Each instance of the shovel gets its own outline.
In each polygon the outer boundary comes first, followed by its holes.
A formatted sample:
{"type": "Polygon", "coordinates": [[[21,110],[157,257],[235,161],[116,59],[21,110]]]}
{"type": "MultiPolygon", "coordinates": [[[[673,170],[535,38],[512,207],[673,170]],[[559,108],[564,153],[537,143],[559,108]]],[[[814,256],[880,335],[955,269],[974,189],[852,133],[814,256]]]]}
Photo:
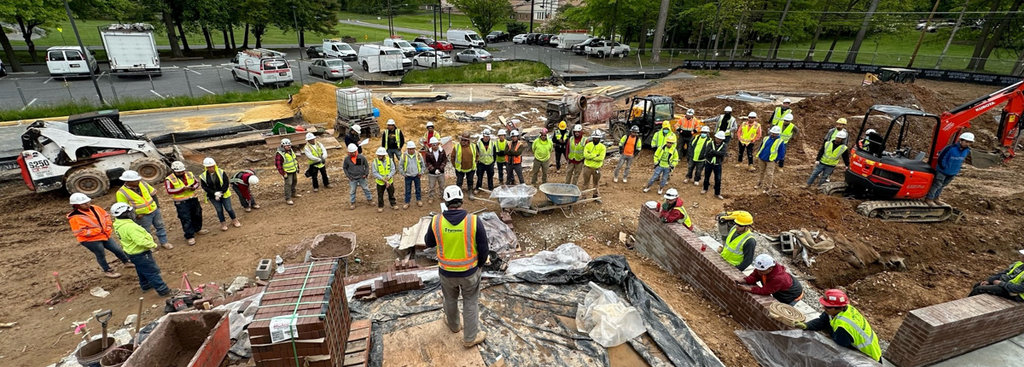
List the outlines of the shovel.
{"type": "Polygon", "coordinates": [[[107,335],[107,326],[108,322],[112,316],[112,310],[106,310],[101,312],[94,315],[95,319],[101,324],[102,328],[102,335],[101,350],[105,350],[108,347],[107,342],[108,333],[107,335]]]}

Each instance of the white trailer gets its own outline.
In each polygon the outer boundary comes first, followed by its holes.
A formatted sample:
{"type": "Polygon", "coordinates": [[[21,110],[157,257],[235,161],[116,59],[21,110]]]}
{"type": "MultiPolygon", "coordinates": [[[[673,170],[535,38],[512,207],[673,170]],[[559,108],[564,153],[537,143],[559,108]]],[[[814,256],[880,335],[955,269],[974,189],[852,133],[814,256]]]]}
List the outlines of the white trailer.
{"type": "Polygon", "coordinates": [[[115,75],[143,75],[148,74],[161,75],[159,55],[155,43],[152,26],[144,23],[137,23],[133,24],[112,24],[100,30],[100,35],[110,63],[111,73],[115,75]]]}

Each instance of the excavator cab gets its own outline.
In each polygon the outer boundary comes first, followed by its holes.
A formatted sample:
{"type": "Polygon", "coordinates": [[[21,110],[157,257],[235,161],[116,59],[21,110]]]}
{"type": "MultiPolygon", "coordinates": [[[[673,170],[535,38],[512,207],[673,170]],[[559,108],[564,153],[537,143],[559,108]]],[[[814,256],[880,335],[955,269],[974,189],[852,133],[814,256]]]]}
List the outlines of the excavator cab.
{"type": "Polygon", "coordinates": [[[935,150],[935,139],[940,121],[939,116],[922,111],[905,107],[885,105],[876,105],[871,107],[865,116],[859,133],[851,149],[850,167],[846,170],[847,192],[856,196],[878,199],[919,199],[924,197],[930,187],[934,174],[934,156],[929,153],[935,150]]]}
{"type": "Polygon", "coordinates": [[[649,95],[645,97],[636,96],[630,99],[628,109],[618,111],[616,118],[609,121],[612,140],[617,142],[620,137],[626,134],[632,126],[639,126],[639,136],[641,136],[645,146],[649,143],[653,133],[659,130],[663,121],[674,119],[674,109],[675,103],[671,96],[649,95]]]}

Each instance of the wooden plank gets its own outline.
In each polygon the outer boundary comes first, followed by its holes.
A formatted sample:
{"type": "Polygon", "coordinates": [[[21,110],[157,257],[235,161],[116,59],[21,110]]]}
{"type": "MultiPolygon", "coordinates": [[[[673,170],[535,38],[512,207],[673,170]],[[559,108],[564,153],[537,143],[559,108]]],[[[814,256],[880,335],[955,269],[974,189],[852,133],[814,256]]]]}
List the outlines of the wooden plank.
{"type": "Polygon", "coordinates": [[[366,329],[352,330],[350,331],[349,338],[350,341],[354,341],[356,340],[368,338],[370,334],[370,330],[371,329],[367,328],[366,329]]]}
{"type": "Polygon", "coordinates": [[[351,341],[347,343],[345,353],[348,354],[357,352],[362,351],[366,349],[368,345],[368,340],[366,339],[356,341],[351,341]]]}
{"type": "Polygon", "coordinates": [[[410,327],[392,332],[383,336],[383,357],[382,366],[387,367],[410,366],[440,366],[463,367],[486,367],[478,347],[470,348],[463,348],[461,333],[455,334],[448,330],[443,318],[432,322],[410,327]]]}

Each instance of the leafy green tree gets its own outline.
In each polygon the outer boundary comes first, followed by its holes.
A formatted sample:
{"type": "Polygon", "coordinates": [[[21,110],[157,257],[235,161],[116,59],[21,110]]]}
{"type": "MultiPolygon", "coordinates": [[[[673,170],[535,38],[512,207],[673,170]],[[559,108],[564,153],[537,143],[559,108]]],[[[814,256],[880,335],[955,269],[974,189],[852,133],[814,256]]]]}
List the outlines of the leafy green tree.
{"type": "Polygon", "coordinates": [[[27,46],[32,62],[37,62],[38,58],[35,45],[32,36],[36,29],[45,26],[51,26],[56,25],[57,20],[66,17],[65,13],[63,9],[63,4],[56,0],[6,0],[13,8],[10,14],[3,17],[4,21],[11,21],[16,24],[27,46]]]}
{"type": "Polygon", "coordinates": [[[527,33],[528,27],[525,23],[513,21],[506,24],[507,32],[512,36],[520,34],[527,33]]]}
{"type": "Polygon", "coordinates": [[[487,34],[493,29],[495,25],[506,23],[512,16],[512,7],[508,0],[452,0],[451,3],[469,17],[475,28],[482,34],[487,34]]]}
{"type": "Polygon", "coordinates": [[[285,31],[291,31],[296,32],[300,35],[299,39],[300,47],[305,47],[304,32],[309,31],[322,34],[329,34],[334,33],[337,22],[338,3],[334,2],[326,2],[315,0],[290,0],[289,5],[284,10],[280,11],[272,21],[273,25],[285,31]],[[296,30],[296,22],[298,27],[296,30]]]}

